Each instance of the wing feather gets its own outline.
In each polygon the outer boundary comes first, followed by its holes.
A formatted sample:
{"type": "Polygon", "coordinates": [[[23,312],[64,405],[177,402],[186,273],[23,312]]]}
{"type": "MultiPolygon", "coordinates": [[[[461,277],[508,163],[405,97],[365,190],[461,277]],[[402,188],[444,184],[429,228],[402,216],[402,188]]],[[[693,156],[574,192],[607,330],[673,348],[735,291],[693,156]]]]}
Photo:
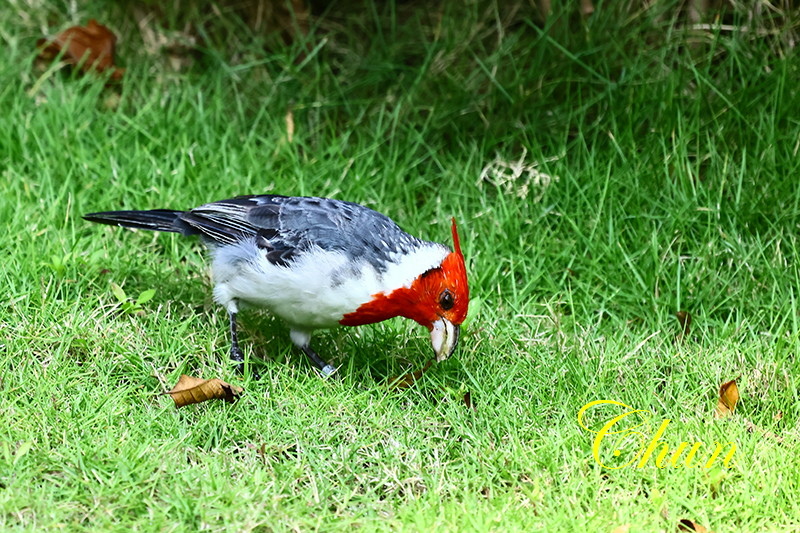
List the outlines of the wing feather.
{"type": "Polygon", "coordinates": [[[339,200],[308,197],[290,197],[274,195],[244,196],[203,205],[184,214],[181,219],[202,234],[213,243],[232,244],[247,238],[255,238],[258,246],[267,251],[266,257],[272,263],[286,266],[300,254],[314,247],[329,251],[339,251],[351,259],[365,260],[382,272],[388,262],[393,262],[400,256],[428,243],[405,233],[387,216],[358,204],[339,200]]]}

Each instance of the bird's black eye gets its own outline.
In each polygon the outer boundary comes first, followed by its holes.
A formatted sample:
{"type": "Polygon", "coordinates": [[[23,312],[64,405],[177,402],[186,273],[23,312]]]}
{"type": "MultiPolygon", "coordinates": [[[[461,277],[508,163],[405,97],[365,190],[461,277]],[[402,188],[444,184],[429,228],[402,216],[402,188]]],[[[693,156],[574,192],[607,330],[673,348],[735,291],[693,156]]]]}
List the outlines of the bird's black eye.
{"type": "Polygon", "coordinates": [[[445,310],[449,310],[453,307],[454,303],[454,297],[450,290],[446,289],[440,294],[439,301],[441,307],[445,310]]]}

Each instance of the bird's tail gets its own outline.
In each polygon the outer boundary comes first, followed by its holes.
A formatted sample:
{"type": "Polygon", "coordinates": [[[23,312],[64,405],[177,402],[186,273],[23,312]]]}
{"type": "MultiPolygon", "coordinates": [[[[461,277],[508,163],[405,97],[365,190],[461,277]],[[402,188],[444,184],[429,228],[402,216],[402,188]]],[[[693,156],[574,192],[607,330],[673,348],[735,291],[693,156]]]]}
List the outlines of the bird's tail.
{"type": "Polygon", "coordinates": [[[179,217],[184,213],[181,211],[157,209],[158,210],[134,211],[115,211],[92,213],[83,215],[84,219],[92,222],[147,230],[169,232],[184,233],[186,228],[179,217]]]}

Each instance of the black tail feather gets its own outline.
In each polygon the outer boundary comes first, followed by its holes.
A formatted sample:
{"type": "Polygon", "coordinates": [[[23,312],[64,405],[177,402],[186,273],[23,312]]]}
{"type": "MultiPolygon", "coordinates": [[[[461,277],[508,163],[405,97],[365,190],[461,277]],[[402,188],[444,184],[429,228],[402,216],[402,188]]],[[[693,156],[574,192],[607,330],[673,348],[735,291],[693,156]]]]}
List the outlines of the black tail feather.
{"type": "Polygon", "coordinates": [[[83,215],[84,219],[92,222],[147,230],[168,232],[187,233],[188,227],[180,218],[184,212],[180,211],[157,209],[158,210],[135,211],[115,211],[92,213],[83,215]]]}

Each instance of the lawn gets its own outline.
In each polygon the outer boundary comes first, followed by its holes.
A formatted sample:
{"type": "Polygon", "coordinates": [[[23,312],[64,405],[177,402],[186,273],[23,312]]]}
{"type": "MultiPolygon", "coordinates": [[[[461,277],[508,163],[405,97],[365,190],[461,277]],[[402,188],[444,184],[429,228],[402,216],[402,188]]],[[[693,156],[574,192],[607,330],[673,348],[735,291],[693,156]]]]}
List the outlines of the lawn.
{"type": "MultiPolygon", "coordinates": [[[[598,2],[591,17],[557,10],[543,23],[526,3],[343,3],[315,9],[308,35],[276,47],[220,6],[188,14],[204,21],[196,44],[166,57],[130,15],[131,4],[11,2],[0,14],[5,61],[0,62],[1,265],[0,352],[0,530],[279,531],[287,530],[532,531],[674,531],[690,522],[715,531],[800,531],[799,251],[800,209],[800,60],[796,51],[798,13],[735,7],[692,29],[673,2],[653,2],[650,8],[598,2]],[[450,244],[450,217],[457,218],[470,279],[472,305],[457,352],[406,389],[388,387],[390,377],[421,368],[431,356],[427,330],[405,320],[318,332],[315,349],[339,368],[338,379],[324,379],[290,343],[286,327],[263,312],[241,312],[240,342],[262,379],[238,375],[230,363],[226,312],[213,303],[204,249],[196,239],[89,224],[81,214],[112,209],[187,208],[236,195],[264,193],[333,197],[365,204],[390,216],[413,235],[450,244]],[[127,70],[120,85],[36,63],[37,39],[95,17],[119,35],[117,62],[127,70]],[[246,389],[237,403],[209,402],[176,409],[165,392],[184,374],[223,379],[246,389]],[[732,416],[714,418],[720,385],[735,378],[741,398],[732,416]],[[686,454],[658,464],[658,451],[684,443],[686,454]],[[593,443],[606,422],[626,414],[604,439],[593,443]],[[659,428],[665,428],[649,461],[642,454],[659,428]],[[594,401],[618,401],[590,408],[579,425],[578,412],[594,401]],[[697,442],[695,462],[683,458],[697,442]],[[725,450],[711,462],[716,442],[725,450]]],[[[168,12],[145,23],[150,32],[180,23],[168,12]]]]}

